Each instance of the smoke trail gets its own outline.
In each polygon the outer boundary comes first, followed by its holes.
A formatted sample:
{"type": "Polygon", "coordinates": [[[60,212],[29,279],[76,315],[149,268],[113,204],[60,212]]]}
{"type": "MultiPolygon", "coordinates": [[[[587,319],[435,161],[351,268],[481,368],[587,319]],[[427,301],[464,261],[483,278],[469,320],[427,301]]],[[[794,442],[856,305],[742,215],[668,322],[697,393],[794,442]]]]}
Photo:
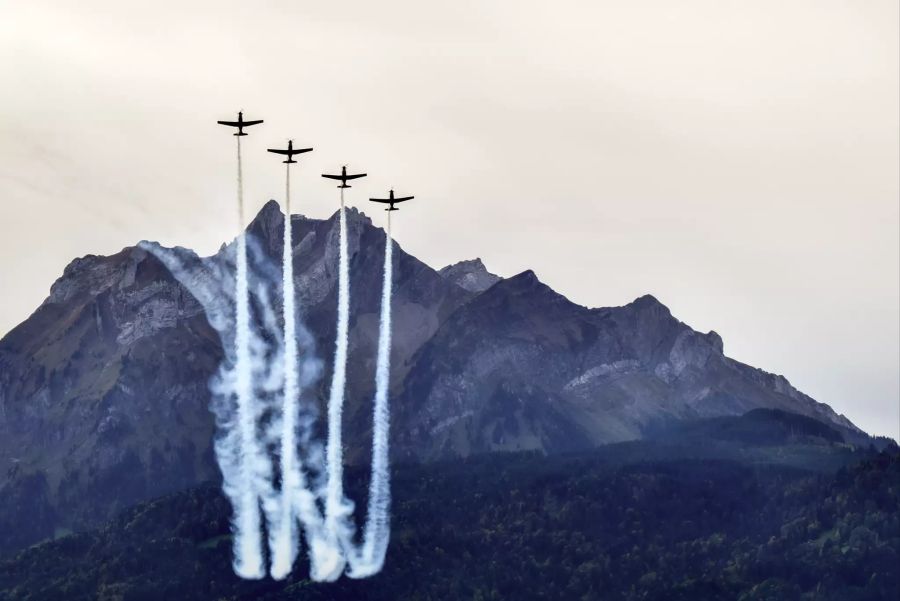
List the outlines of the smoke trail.
{"type": "Polygon", "coordinates": [[[286,167],[286,184],[282,280],[284,336],[284,376],[280,449],[281,497],[277,525],[271,535],[270,547],[272,552],[272,563],[270,571],[273,578],[281,580],[289,574],[297,554],[297,527],[293,507],[294,499],[305,487],[301,480],[302,474],[297,455],[296,432],[298,389],[298,363],[296,335],[294,282],[293,277],[293,257],[290,198],[290,163],[286,167]]]}
{"type": "MultiPolygon", "coordinates": [[[[315,438],[316,406],[311,395],[322,373],[322,362],[315,357],[315,342],[310,332],[296,318],[294,323],[297,348],[295,434],[294,468],[281,476],[290,493],[290,510],[284,510],[284,489],[278,492],[272,484],[272,453],[282,443],[284,431],[283,415],[286,345],[272,300],[283,285],[283,271],[276,268],[256,240],[248,235],[245,246],[248,252],[249,332],[249,354],[256,407],[258,441],[249,455],[242,448],[236,400],[236,308],[237,304],[235,279],[238,244],[232,244],[221,254],[204,260],[186,249],[165,249],[154,243],[143,242],[138,246],[154,255],[199,303],[209,323],[219,335],[225,356],[216,375],[210,381],[211,400],[210,408],[216,417],[215,453],[223,478],[223,490],[234,507],[233,530],[237,531],[237,510],[244,488],[244,466],[266,513],[274,569],[280,524],[286,511],[301,523],[309,547],[310,579],[317,581],[334,581],[343,573],[346,564],[340,549],[326,528],[316,500],[325,497],[325,464],[323,447],[315,438]],[[307,471],[316,479],[315,484],[308,482],[307,471]],[[298,446],[304,451],[302,457],[296,451],[298,446]]],[[[296,521],[291,526],[294,538],[289,544],[287,557],[296,557],[299,548],[296,521]]]]}
{"type": "Polygon", "coordinates": [[[364,530],[362,547],[358,555],[352,558],[350,576],[354,578],[364,578],[378,573],[383,566],[390,537],[390,483],[389,460],[389,400],[388,396],[390,369],[392,273],[392,254],[391,215],[389,210],[385,246],[385,257],[379,335],[376,363],[376,385],[373,414],[372,473],[370,484],[367,517],[364,530]]]}
{"type": "Polygon", "coordinates": [[[236,288],[234,392],[236,397],[239,434],[238,470],[235,486],[239,489],[237,502],[234,507],[234,571],[240,577],[250,579],[262,578],[265,572],[260,529],[260,514],[259,499],[248,464],[248,457],[256,454],[256,447],[253,378],[250,354],[250,313],[247,274],[247,252],[243,221],[244,217],[241,148],[241,137],[237,135],[237,165],[238,215],[241,229],[237,241],[236,274],[236,288]]]}
{"type": "MultiPolygon", "coordinates": [[[[272,465],[265,448],[266,438],[256,441],[257,423],[262,415],[274,412],[277,392],[281,389],[282,365],[280,361],[282,342],[275,312],[272,307],[270,289],[277,276],[258,244],[249,236],[241,246],[239,238],[217,256],[202,260],[186,249],[165,249],[154,243],[142,242],[140,247],[154,255],[198,302],[210,325],[219,335],[224,356],[217,372],[209,381],[211,395],[210,408],[216,418],[217,431],[214,445],[216,458],[223,477],[223,490],[231,502],[233,510],[232,525],[234,536],[234,567],[239,576],[249,572],[236,569],[251,565],[241,553],[246,549],[237,538],[239,534],[260,541],[257,557],[263,570],[259,514],[259,499],[269,506],[274,493],[271,485],[272,465]],[[244,443],[244,425],[238,404],[240,387],[254,399],[249,418],[253,444],[248,448],[244,443]],[[243,365],[238,363],[238,320],[239,290],[243,290],[247,324],[243,365]],[[240,512],[248,490],[252,492],[252,507],[257,517],[256,521],[246,520],[240,512]],[[244,285],[238,287],[236,275],[238,265],[243,262],[244,285]]],[[[304,361],[303,378],[314,382],[321,368],[312,358],[304,361]]]]}
{"type": "Polygon", "coordinates": [[[350,292],[346,217],[344,201],[344,188],[340,189],[338,289],[338,299],[334,363],[328,405],[326,460],[327,477],[325,507],[325,517],[326,525],[334,540],[343,541],[351,540],[353,533],[349,518],[353,511],[353,505],[344,498],[343,478],[342,416],[345,392],[349,318],[349,300],[350,292]]]}
{"type": "MultiPolygon", "coordinates": [[[[333,379],[329,402],[329,440],[324,453],[314,437],[315,408],[307,396],[321,373],[321,363],[314,358],[313,337],[297,320],[294,303],[292,249],[288,199],[284,251],[285,264],[279,275],[255,240],[242,233],[224,254],[204,260],[182,249],[170,250],[146,242],[140,246],[156,255],[200,303],[211,326],[220,334],[225,357],[217,375],[210,381],[211,407],[217,418],[216,456],[223,475],[223,489],[233,505],[234,571],[241,577],[262,577],[260,501],[265,512],[272,555],[271,576],[283,579],[290,571],[298,551],[298,519],[309,545],[310,579],[317,581],[335,581],[350,562],[349,576],[361,579],[381,571],[390,538],[389,409],[388,399],[391,335],[392,252],[390,213],[386,232],[384,275],[376,367],[372,469],[367,517],[361,546],[354,545],[353,503],[344,497],[341,434],[341,413],[345,387],[349,304],[349,273],[345,214],[342,206],[339,237],[338,336],[333,379]],[[280,329],[270,298],[278,281],[284,294],[284,332],[280,329]],[[280,447],[282,489],[277,492],[272,484],[272,454],[280,447]],[[252,519],[242,509],[249,500],[252,519]],[[325,499],[325,518],[317,504],[325,499]],[[307,470],[315,485],[308,483],[307,470]]],[[[239,206],[242,210],[241,174],[239,170],[239,206]]]]}
{"type": "Polygon", "coordinates": [[[316,456],[318,448],[310,439],[314,416],[298,423],[300,384],[310,384],[300,381],[297,340],[297,335],[290,200],[290,165],[287,166],[282,279],[284,332],[284,382],[282,394],[280,445],[280,467],[282,482],[278,507],[272,510],[270,541],[272,555],[271,576],[279,581],[290,573],[299,548],[297,520],[302,524],[310,550],[310,577],[317,581],[331,581],[339,577],[344,567],[344,560],[336,544],[328,534],[316,501],[317,494],[310,490],[303,460],[297,453],[298,425],[301,431],[300,442],[316,456]]]}

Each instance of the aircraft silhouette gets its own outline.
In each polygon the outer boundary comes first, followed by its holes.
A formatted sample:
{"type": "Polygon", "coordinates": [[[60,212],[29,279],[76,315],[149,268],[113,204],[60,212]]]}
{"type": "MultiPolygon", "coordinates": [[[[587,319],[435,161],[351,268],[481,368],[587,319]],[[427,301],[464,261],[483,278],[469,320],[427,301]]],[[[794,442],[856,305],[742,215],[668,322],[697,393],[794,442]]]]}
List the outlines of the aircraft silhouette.
{"type": "Polygon", "coordinates": [[[351,186],[347,184],[348,179],[349,180],[365,177],[367,175],[365,173],[348,175],[346,170],[346,166],[342,166],[342,173],[339,175],[326,174],[322,174],[322,177],[335,180],[341,181],[339,188],[350,188],[351,186]]]}
{"type": "Polygon", "coordinates": [[[287,149],[267,149],[268,152],[277,154],[281,155],[285,155],[289,158],[282,163],[297,163],[297,161],[293,160],[293,155],[308,152],[313,150],[313,148],[294,149],[292,145],[292,140],[289,140],[287,149]]]}
{"type": "Polygon", "coordinates": [[[370,198],[369,201],[387,204],[391,206],[384,210],[391,211],[400,210],[394,206],[395,203],[403,202],[414,198],[414,196],[400,197],[394,197],[394,191],[391,189],[389,193],[389,198],[387,199],[370,198]]]}
{"type": "Polygon", "coordinates": [[[238,113],[238,121],[217,121],[218,124],[238,128],[238,132],[233,135],[238,136],[246,136],[247,134],[243,132],[243,128],[263,123],[263,120],[255,120],[245,121],[243,120],[242,111],[238,113]]]}

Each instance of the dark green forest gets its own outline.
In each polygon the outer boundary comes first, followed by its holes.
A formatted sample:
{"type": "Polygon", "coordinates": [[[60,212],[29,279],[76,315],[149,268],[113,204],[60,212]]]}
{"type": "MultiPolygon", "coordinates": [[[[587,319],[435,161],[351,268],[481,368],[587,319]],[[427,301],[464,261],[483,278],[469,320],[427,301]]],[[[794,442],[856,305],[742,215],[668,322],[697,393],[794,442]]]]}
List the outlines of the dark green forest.
{"type": "MultiPolygon", "coordinates": [[[[583,600],[814,599],[842,601],[900,599],[900,452],[895,448],[848,452],[844,446],[819,439],[818,452],[800,444],[759,447],[758,452],[722,459],[684,456],[685,448],[654,443],[614,445],[583,455],[547,457],[534,454],[497,454],[443,463],[397,466],[394,470],[393,536],[384,572],[368,580],[319,584],[306,581],[303,561],[287,581],[240,582],[230,571],[229,504],[213,484],[153,501],[127,511],[98,531],[76,534],[36,545],[0,563],[0,600],[269,600],[583,600]],[[840,457],[848,465],[836,470],[797,467],[798,457],[814,457],[811,466],[821,468],[828,457],[840,457]]],[[[351,472],[351,494],[364,501],[365,472],[351,472]]],[[[710,454],[724,453],[710,440],[710,454]]]]}
{"type": "MultiPolygon", "coordinates": [[[[39,544],[0,561],[0,601],[51,600],[153,601],[161,599],[228,600],[395,600],[602,600],[808,599],[842,601],[900,599],[900,451],[892,441],[875,439],[866,447],[846,443],[838,431],[809,418],[776,410],[755,410],[742,416],[692,421],[659,428],[650,439],[604,446],[587,453],[549,456],[534,453],[494,454],[437,463],[394,466],[392,539],[384,571],[371,579],[324,584],[308,582],[303,559],[287,581],[242,582],[231,572],[230,506],[215,483],[132,507],[98,530],[67,535],[39,544]]],[[[347,490],[358,503],[365,500],[367,470],[349,469],[347,490]]]]}

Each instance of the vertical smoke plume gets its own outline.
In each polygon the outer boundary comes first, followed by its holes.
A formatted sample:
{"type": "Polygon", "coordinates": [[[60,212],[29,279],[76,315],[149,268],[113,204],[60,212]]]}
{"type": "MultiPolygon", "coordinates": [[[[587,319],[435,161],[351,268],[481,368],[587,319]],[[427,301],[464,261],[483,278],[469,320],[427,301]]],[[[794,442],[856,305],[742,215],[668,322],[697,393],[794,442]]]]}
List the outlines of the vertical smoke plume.
{"type": "Polygon", "coordinates": [[[242,578],[257,579],[264,575],[264,562],[260,530],[260,517],[259,496],[254,486],[250,463],[251,458],[257,455],[256,440],[256,414],[250,351],[250,313],[247,270],[247,257],[246,238],[243,229],[244,212],[241,149],[241,137],[237,135],[237,167],[238,213],[241,230],[237,239],[235,336],[234,393],[236,398],[239,444],[237,455],[238,465],[233,484],[237,494],[234,505],[234,572],[242,578]]]}
{"type": "Polygon", "coordinates": [[[294,509],[294,500],[306,488],[302,478],[303,472],[298,460],[296,435],[298,406],[298,363],[293,265],[290,194],[290,163],[286,167],[286,182],[282,282],[283,297],[284,349],[284,375],[280,448],[281,495],[277,521],[270,538],[272,561],[270,572],[274,579],[284,579],[290,572],[298,551],[297,528],[294,509]]]}
{"type": "MultiPolygon", "coordinates": [[[[290,573],[299,549],[298,522],[302,525],[310,550],[310,577],[316,581],[331,581],[339,577],[344,567],[344,560],[336,544],[329,535],[316,502],[317,494],[310,489],[303,460],[298,453],[298,442],[314,457],[321,457],[318,445],[311,439],[314,415],[307,415],[305,419],[299,419],[301,388],[310,386],[312,379],[301,377],[297,340],[297,330],[293,265],[293,253],[290,202],[290,167],[287,167],[282,279],[284,336],[284,374],[281,411],[280,452],[281,491],[276,506],[269,505],[270,543],[272,562],[270,573],[274,579],[283,579],[290,573]]],[[[314,458],[307,463],[319,463],[314,458]]]]}
{"type": "MultiPolygon", "coordinates": [[[[223,489],[233,508],[232,525],[234,536],[234,569],[239,576],[263,577],[264,573],[259,505],[261,498],[265,507],[273,506],[272,466],[266,447],[271,436],[266,429],[257,427],[262,415],[275,413],[282,377],[282,339],[272,301],[277,274],[256,242],[251,238],[240,244],[241,237],[221,254],[207,259],[199,259],[194,253],[181,249],[165,249],[154,243],[142,242],[140,247],[154,255],[199,303],[211,327],[218,333],[224,355],[218,371],[210,380],[210,410],[215,414],[217,430],[214,446],[216,458],[223,476],[223,489]],[[252,397],[251,412],[243,412],[238,404],[240,391],[252,397]],[[255,520],[248,520],[241,504],[250,497],[255,520]],[[237,324],[239,318],[246,321],[243,347],[237,343],[240,331],[237,324]],[[244,285],[237,285],[237,271],[242,262],[244,285]],[[244,444],[248,428],[251,435],[251,445],[244,444]],[[259,542],[256,547],[245,544],[247,540],[259,542]],[[263,573],[249,571],[256,565],[263,573]],[[243,357],[243,364],[238,361],[239,350],[243,357]],[[243,302],[245,310],[237,310],[243,302]]],[[[304,381],[315,381],[322,367],[315,360],[304,360],[301,376],[304,381]]],[[[303,330],[301,339],[309,334],[303,330]]]]}
{"type": "Polygon", "coordinates": [[[391,212],[388,210],[388,225],[386,233],[384,270],[378,345],[376,363],[376,385],[373,414],[372,473],[370,484],[367,516],[360,553],[352,559],[350,576],[354,578],[364,578],[378,573],[383,566],[390,537],[390,482],[389,449],[389,400],[388,396],[390,368],[391,328],[392,257],[391,212]]]}
{"type": "MultiPolygon", "coordinates": [[[[346,373],[349,308],[349,273],[346,224],[343,202],[340,217],[338,283],[338,335],[329,402],[329,436],[325,450],[314,436],[315,408],[309,396],[321,373],[321,364],[314,356],[314,341],[308,330],[296,319],[289,203],[286,199],[284,262],[280,274],[254,239],[242,233],[223,253],[205,260],[183,249],[164,249],[155,244],[141,242],[141,247],[154,254],[200,303],[211,326],[219,333],[225,355],[217,375],[210,381],[211,407],[217,421],[216,456],[223,475],[223,489],[233,505],[234,571],[243,578],[260,578],[263,572],[261,508],[265,512],[272,562],[270,573],[279,580],[289,574],[299,551],[299,529],[306,535],[310,562],[310,579],[330,582],[340,577],[349,562],[349,576],[362,579],[382,570],[390,536],[389,411],[388,397],[391,341],[392,243],[389,212],[388,216],[373,415],[372,470],[366,521],[361,544],[354,542],[353,504],[344,496],[341,422],[346,373]],[[277,296],[279,284],[283,294],[284,330],[280,326],[271,298],[277,296]],[[280,459],[281,489],[274,487],[274,456],[280,459]],[[319,504],[324,502],[324,516],[319,504]]],[[[239,208],[242,203],[241,175],[238,171],[239,208]]]]}
{"type": "Polygon", "coordinates": [[[352,529],[349,518],[353,511],[353,505],[344,498],[343,479],[342,415],[345,394],[348,341],[350,287],[346,216],[344,202],[344,188],[340,189],[339,234],[338,295],[335,354],[328,406],[326,461],[327,479],[325,505],[325,519],[326,525],[334,540],[346,541],[352,539],[352,529]]]}

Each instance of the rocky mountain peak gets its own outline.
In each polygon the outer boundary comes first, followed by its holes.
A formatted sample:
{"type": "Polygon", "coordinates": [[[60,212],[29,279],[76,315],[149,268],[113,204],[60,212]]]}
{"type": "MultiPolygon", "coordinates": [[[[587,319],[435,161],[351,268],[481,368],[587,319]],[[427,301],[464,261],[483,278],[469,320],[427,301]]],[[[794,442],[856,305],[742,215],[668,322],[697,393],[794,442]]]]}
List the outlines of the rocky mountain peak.
{"type": "Polygon", "coordinates": [[[510,303],[529,313],[533,310],[541,310],[553,304],[561,303],[566,306],[581,308],[542,282],[532,270],[526,270],[509,278],[503,279],[480,295],[475,301],[480,303],[482,298],[491,303],[502,300],[503,306],[510,306],[510,303]]]}
{"type": "MultiPolygon", "coordinates": [[[[354,206],[346,206],[346,217],[348,225],[357,223],[361,225],[372,226],[372,220],[365,213],[354,206]]],[[[330,219],[337,219],[338,212],[336,211],[330,219]]]]}
{"type": "Polygon", "coordinates": [[[671,317],[671,311],[661,302],[657,298],[650,294],[646,294],[637,298],[628,305],[639,313],[657,315],[661,317],[671,317]]]}
{"type": "Polygon", "coordinates": [[[466,260],[455,263],[442,268],[439,272],[444,278],[470,292],[479,293],[489,288],[502,279],[500,277],[488,271],[480,258],[476,258],[471,260],[466,260]]]}
{"type": "Polygon", "coordinates": [[[284,221],[284,216],[278,202],[274,200],[268,200],[246,228],[246,232],[256,238],[270,256],[277,256],[280,252],[282,241],[284,221]]]}
{"type": "Polygon", "coordinates": [[[724,354],[724,345],[723,341],[721,337],[718,333],[711,329],[706,335],[706,339],[709,344],[720,354],[724,354]]]}
{"type": "MultiPolygon", "coordinates": [[[[261,209],[247,227],[246,231],[254,236],[268,254],[273,257],[280,257],[284,224],[284,215],[280,204],[274,200],[269,200],[261,209]]],[[[296,245],[301,243],[305,234],[317,224],[323,224],[329,233],[329,239],[333,238],[335,245],[337,238],[339,212],[336,210],[331,216],[323,220],[309,218],[301,214],[292,214],[291,221],[294,232],[293,240],[296,245]]],[[[346,206],[346,214],[349,244],[351,248],[351,254],[355,254],[359,239],[368,228],[375,228],[370,218],[354,206],[346,206]]]]}
{"type": "Polygon", "coordinates": [[[253,223],[258,222],[279,221],[283,219],[283,215],[280,204],[275,199],[269,199],[263,206],[254,218],[253,223]]]}

